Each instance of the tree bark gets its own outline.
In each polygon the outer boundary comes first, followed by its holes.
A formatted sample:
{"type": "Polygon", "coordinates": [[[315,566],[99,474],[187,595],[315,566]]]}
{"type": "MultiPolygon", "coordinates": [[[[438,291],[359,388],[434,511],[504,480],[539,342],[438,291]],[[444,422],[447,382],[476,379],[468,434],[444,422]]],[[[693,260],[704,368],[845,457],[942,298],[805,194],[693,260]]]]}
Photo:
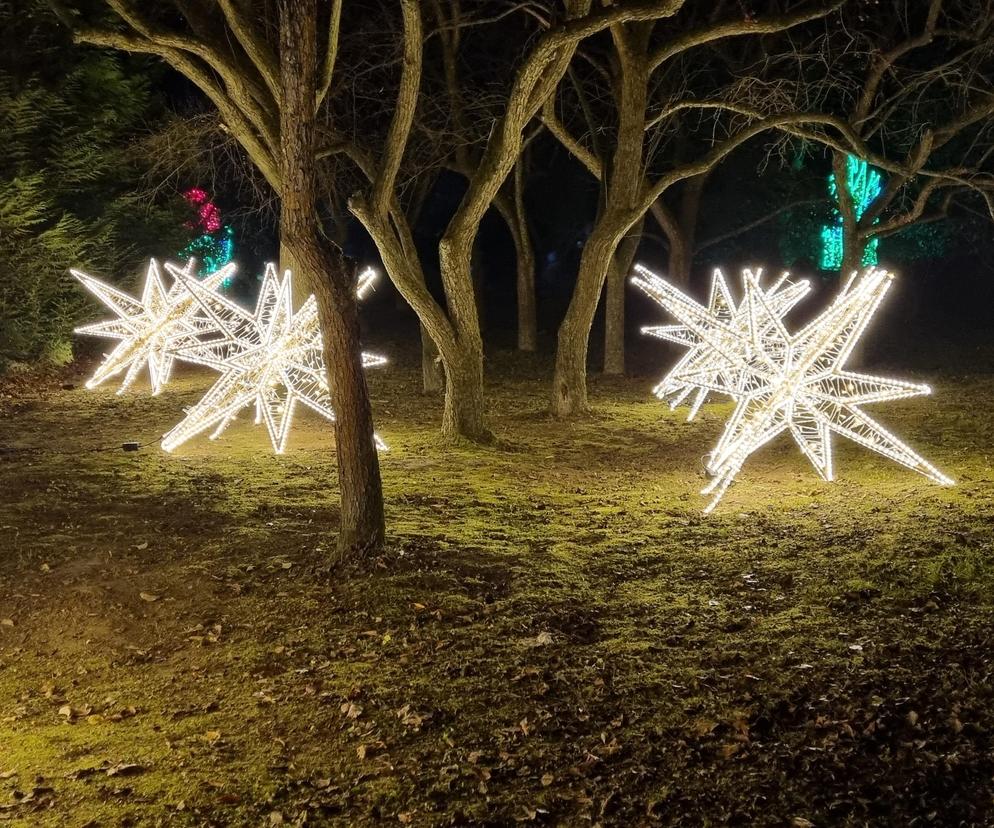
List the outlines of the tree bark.
{"type": "Polygon", "coordinates": [[[289,257],[314,289],[320,316],[329,386],[336,414],[334,425],[341,504],[338,553],[340,561],[381,548],[385,532],[383,497],[378,460],[373,433],[372,413],[361,356],[354,266],[345,258],[341,250],[322,237],[316,205],[315,103],[317,91],[317,0],[280,0],[280,67],[281,83],[280,140],[282,183],[281,197],[281,240],[289,257]]]}
{"type": "Polygon", "coordinates": [[[586,367],[590,332],[605,276],[611,266],[619,238],[624,229],[617,229],[617,218],[602,216],[587,241],[582,252],[577,281],[569,307],[558,332],[556,359],[551,406],[554,416],[563,418],[585,413],[587,406],[586,367]]]}
{"type": "Polygon", "coordinates": [[[628,277],[641,240],[643,222],[641,219],[628,233],[619,245],[610,265],[607,276],[605,312],[604,373],[608,375],[623,375],[625,371],[625,306],[627,291],[628,277]]]}
{"type": "Polygon", "coordinates": [[[535,258],[528,225],[524,198],[525,156],[523,156],[515,167],[513,180],[514,204],[514,213],[516,232],[512,233],[515,242],[516,254],[517,340],[518,350],[534,353],[537,347],[537,313],[535,287],[535,258]]]}
{"type": "Polygon", "coordinates": [[[444,390],[444,372],[438,348],[423,324],[420,325],[422,380],[422,392],[426,395],[438,395],[444,390]]]}
{"type": "Polygon", "coordinates": [[[586,364],[590,332],[603,285],[622,237],[641,217],[636,206],[644,179],[643,148],[648,90],[647,54],[651,26],[632,24],[611,27],[621,72],[617,82],[618,133],[609,173],[602,181],[611,183],[606,188],[605,202],[582,253],[577,280],[572,299],[559,329],[551,405],[554,416],[569,417],[587,411],[586,364]]]}
{"type": "MultiPolygon", "coordinates": [[[[375,212],[362,197],[354,197],[350,202],[350,209],[369,233],[377,246],[386,269],[397,288],[420,317],[425,331],[437,347],[444,372],[445,394],[442,428],[442,439],[453,441],[465,439],[476,442],[492,442],[492,434],[485,424],[483,399],[483,351],[478,325],[475,336],[461,337],[456,334],[456,326],[428,291],[404,217],[388,216],[375,212]]],[[[463,293],[463,302],[468,301],[475,322],[475,294],[470,281],[468,290],[463,293]]]]}
{"type": "Polygon", "coordinates": [[[669,237],[670,245],[668,267],[668,278],[675,283],[684,286],[689,285],[696,244],[696,233],[703,191],[710,173],[703,173],[685,180],[681,188],[679,205],[676,218],[676,235],[669,237]]]}

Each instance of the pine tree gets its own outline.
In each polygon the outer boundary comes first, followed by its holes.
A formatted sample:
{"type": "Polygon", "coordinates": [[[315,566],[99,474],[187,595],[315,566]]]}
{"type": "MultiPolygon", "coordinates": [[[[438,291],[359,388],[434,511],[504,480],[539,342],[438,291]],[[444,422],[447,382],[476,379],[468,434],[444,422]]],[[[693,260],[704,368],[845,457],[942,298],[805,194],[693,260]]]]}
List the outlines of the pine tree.
{"type": "Polygon", "coordinates": [[[155,238],[176,224],[173,214],[146,206],[138,191],[141,165],[131,143],[160,106],[150,89],[147,67],[137,62],[128,63],[101,52],[70,49],[63,29],[56,26],[48,10],[38,2],[19,3],[17,13],[7,0],[0,0],[0,131],[5,140],[0,159],[0,371],[8,362],[66,361],[71,357],[72,329],[90,305],[67,271],[71,265],[119,280],[134,271],[139,261],[155,248],[176,249],[174,240],[155,238]]]}

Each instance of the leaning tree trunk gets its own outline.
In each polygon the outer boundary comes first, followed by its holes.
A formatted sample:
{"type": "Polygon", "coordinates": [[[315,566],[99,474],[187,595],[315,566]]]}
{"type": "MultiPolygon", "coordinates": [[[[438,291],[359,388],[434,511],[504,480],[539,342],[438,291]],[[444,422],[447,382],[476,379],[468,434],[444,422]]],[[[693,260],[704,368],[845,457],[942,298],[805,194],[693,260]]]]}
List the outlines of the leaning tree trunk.
{"type": "Polygon", "coordinates": [[[582,252],[577,281],[570,304],[559,328],[551,405],[553,416],[567,417],[585,412],[587,408],[586,365],[590,333],[602,287],[621,239],[641,216],[636,207],[644,179],[643,152],[648,91],[648,47],[652,26],[641,26],[628,29],[614,27],[611,34],[616,40],[621,73],[617,91],[618,127],[613,158],[602,182],[611,181],[605,192],[605,203],[582,252]]]}
{"type": "Polygon", "coordinates": [[[315,145],[316,54],[317,0],[280,0],[280,62],[282,102],[280,124],[282,182],[281,199],[281,238],[289,256],[314,289],[319,311],[329,386],[336,413],[335,432],[341,505],[338,551],[340,560],[374,550],[383,544],[385,529],[381,479],[373,432],[372,414],[359,343],[359,326],[354,266],[346,260],[341,250],[322,237],[316,206],[315,145]]]}
{"type": "Polygon", "coordinates": [[[515,168],[513,185],[514,197],[514,214],[516,230],[513,234],[516,252],[517,335],[517,344],[519,351],[534,352],[537,347],[537,314],[535,284],[535,258],[528,225],[524,199],[524,159],[521,158],[515,168]]]}
{"type": "Polygon", "coordinates": [[[623,375],[625,371],[625,307],[628,279],[641,239],[643,222],[641,219],[623,239],[611,261],[606,280],[604,363],[604,373],[608,375],[623,375]]]}
{"type": "Polygon", "coordinates": [[[616,223],[602,217],[585,244],[581,257],[577,281],[568,310],[559,328],[553,385],[552,412],[556,417],[568,417],[587,411],[586,365],[590,332],[605,276],[611,266],[620,233],[611,226],[616,223]]]}

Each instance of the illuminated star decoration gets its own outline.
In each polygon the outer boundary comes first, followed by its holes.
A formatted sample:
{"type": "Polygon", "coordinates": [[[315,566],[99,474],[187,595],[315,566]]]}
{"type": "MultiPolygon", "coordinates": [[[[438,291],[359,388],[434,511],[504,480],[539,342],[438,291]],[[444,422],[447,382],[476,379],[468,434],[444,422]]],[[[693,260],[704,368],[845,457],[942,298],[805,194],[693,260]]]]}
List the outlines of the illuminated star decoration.
{"type": "MultiPolygon", "coordinates": [[[[727,323],[735,334],[717,333],[723,340],[720,348],[713,347],[683,324],[642,327],[643,333],[687,347],[688,351],[652,391],[658,398],[669,402],[671,411],[696,392],[688,412],[688,421],[694,418],[711,391],[728,392],[747,379],[747,375],[723,358],[723,352],[736,350],[748,328],[749,316],[745,302],[736,307],[722,271],[714,269],[708,303],[708,311],[717,319],[727,323]]],[[[810,284],[805,280],[795,283],[789,282],[789,274],[785,272],[764,292],[769,306],[775,310],[778,319],[782,319],[810,290],[810,284]]],[[[654,284],[663,281],[640,265],[636,265],[637,275],[631,281],[665,307],[664,300],[654,284]]],[[[768,324],[758,330],[759,336],[769,336],[774,329],[768,324]]],[[[762,273],[760,269],[755,275],[757,282],[762,273]]],[[[753,275],[748,269],[742,275],[753,275]]]]}
{"type": "MultiPolygon", "coordinates": [[[[316,300],[311,295],[298,312],[293,310],[291,272],[287,269],[281,278],[271,263],[266,269],[255,310],[251,312],[211,290],[185,272],[170,268],[177,278],[182,280],[216,326],[220,336],[183,348],[183,359],[209,366],[221,372],[220,376],[199,402],[187,411],[186,418],[163,437],[162,447],[170,452],[191,438],[212,428],[211,439],[217,438],[244,407],[254,406],[257,424],[264,421],[276,454],[284,452],[296,404],[300,402],[330,420],[335,420],[327,382],[316,300]]],[[[358,292],[360,296],[371,286],[376,272],[366,271],[360,276],[358,292]]],[[[364,367],[383,364],[386,360],[378,356],[362,353],[364,367]]],[[[377,447],[386,448],[377,436],[377,447]]]]}
{"type": "MultiPolygon", "coordinates": [[[[184,271],[167,264],[174,277],[173,285],[166,291],[156,260],[150,259],[141,299],[137,299],[75,268],[71,272],[86,288],[117,314],[118,318],[76,328],[77,333],[121,340],[85,385],[92,389],[114,376],[126,371],[122,384],[117,393],[121,394],[131,386],[145,365],[148,369],[153,396],[158,394],[169,379],[178,348],[196,342],[200,336],[210,333],[214,327],[177,273],[188,275],[193,264],[189,261],[184,271]]],[[[232,263],[205,277],[201,285],[205,291],[212,291],[230,277],[236,268],[232,263]]]]}
{"type": "Polygon", "coordinates": [[[792,335],[781,321],[785,311],[775,298],[783,292],[763,291],[756,273],[744,272],[744,297],[734,312],[703,306],[641,267],[635,281],[685,327],[688,345],[701,351],[704,370],[684,376],[683,382],[733,396],[737,405],[706,465],[712,479],[701,493],[714,495],[705,512],[713,510],[751,453],[787,430],[824,480],[834,479],[831,433],[842,435],[946,486],[954,482],[863,411],[862,405],[931,393],[930,386],[845,370],[844,365],[882,301],[894,277],[886,271],[872,268],[853,274],[833,303],[814,319],[792,335]]]}

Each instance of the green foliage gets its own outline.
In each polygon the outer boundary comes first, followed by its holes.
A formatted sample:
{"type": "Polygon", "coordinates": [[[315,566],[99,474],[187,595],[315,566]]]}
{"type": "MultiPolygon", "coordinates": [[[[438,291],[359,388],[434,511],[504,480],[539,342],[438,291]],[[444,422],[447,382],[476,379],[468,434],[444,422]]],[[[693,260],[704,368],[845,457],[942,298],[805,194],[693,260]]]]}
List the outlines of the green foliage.
{"type": "Polygon", "coordinates": [[[158,233],[175,222],[143,203],[137,191],[141,165],[132,148],[132,140],[153,112],[155,102],[145,75],[106,54],[70,48],[52,19],[37,2],[15,13],[8,3],[0,2],[0,29],[4,30],[3,56],[0,60],[0,132],[4,137],[4,151],[0,158],[0,367],[9,361],[66,360],[71,354],[71,331],[87,308],[85,297],[67,270],[74,265],[114,279],[133,269],[158,233]]]}

